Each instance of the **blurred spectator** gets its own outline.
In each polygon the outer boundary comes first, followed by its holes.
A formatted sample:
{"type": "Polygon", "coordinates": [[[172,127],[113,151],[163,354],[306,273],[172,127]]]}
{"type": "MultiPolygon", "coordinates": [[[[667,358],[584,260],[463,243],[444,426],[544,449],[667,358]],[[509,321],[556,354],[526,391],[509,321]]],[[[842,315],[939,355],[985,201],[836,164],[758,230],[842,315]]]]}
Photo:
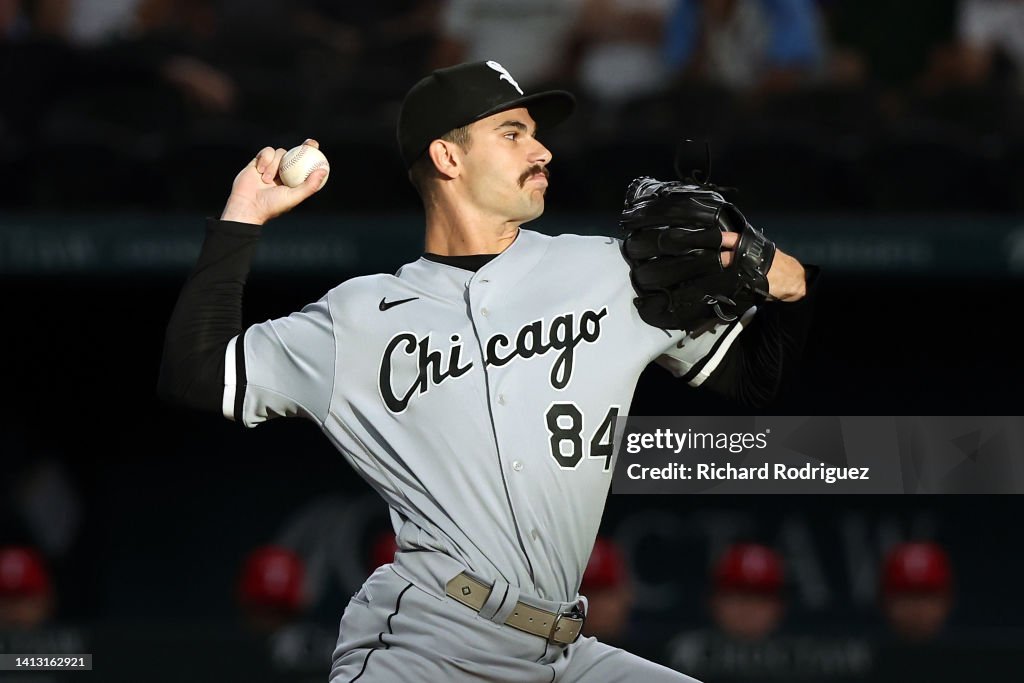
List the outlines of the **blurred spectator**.
{"type": "Polygon", "coordinates": [[[614,103],[655,92],[665,84],[668,73],[663,56],[664,30],[667,16],[672,7],[672,0],[584,0],[577,31],[580,59],[577,76],[582,91],[600,101],[614,103]]]}
{"type": "Polygon", "coordinates": [[[308,601],[305,586],[305,565],[302,559],[292,550],[280,546],[268,545],[253,550],[245,559],[238,585],[238,600],[248,625],[257,631],[271,633],[294,621],[305,610],[308,601]]]}
{"type": "MultiPolygon", "coordinates": [[[[162,82],[172,86],[189,102],[202,111],[227,112],[233,110],[238,100],[238,87],[231,76],[216,63],[220,24],[212,0],[118,0],[112,3],[101,0],[44,0],[40,7],[51,7],[37,23],[45,22],[67,44],[77,48],[66,68],[70,70],[69,84],[77,88],[85,85],[89,91],[101,86],[105,98],[111,97],[110,88],[116,88],[138,106],[140,86],[156,89],[162,82]]],[[[131,110],[132,106],[121,100],[120,105],[131,110]]]]}
{"type": "Polygon", "coordinates": [[[12,42],[19,39],[28,34],[30,28],[28,18],[25,13],[22,0],[0,0],[0,42],[12,42]]]}
{"type": "MultiPolygon", "coordinates": [[[[388,0],[369,3],[340,3],[333,0],[305,0],[295,4],[294,20],[299,33],[313,38],[332,51],[339,61],[334,67],[357,69],[364,73],[384,69],[418,75],[425,69],[435,39],[440,0],[388,0]]],[[[400,93],[405,86],[404,82],[395,86],[400,93]]]]}
{"type": "Polygon", "coordinates": [[[1006,86],[1017,89],[1024,88],[1024,2],[1017,0],[961,0],[958,7],[954,42],[935,51],[925,83],[929,89],[936,90],[948,87],[973,86],[1006,86]]]}
{"type": "Polygon", "coordinates": [[[218,48],[221,26],[213,4],[210,0],[139,0],[135,21],[128,36],[157,48],[160,74],[164,80],[174,86],[194,105],[205,111],[223,113],[234,110],[239,100],[239,86],[224,65],[225,60],[218,48]]]}
{"type": "Polygon", "coordinates": [[[12,467],[7,470],[11,487],[4,492],[12,510],[28,533],[32,544],[52,559],[65,559],[72,551],[81,531],[84,519],[80,492],[72,473],[56,453],[36,447],[27,453],[31,459],[21,468],[12,467]]]}
{"type": "Polygon", "coordinates": [[[744,641],[757,641],[765,639],[778,629],[785,611],[785,601],[782,593],[783,583],[783,563],[779,553],[766,546],[752,543],[731,545],[718,561],[713,573],[713,590],[709,603],[711,615],[717,627],[727,635],[744,641]]]}
{"type": "Polygon", "coordinates": [[[573,75],[566,71],[573,28],[579,18],[583,0],[447,0],[441,14],[441,37],[434,60],[434,67],[443,67],[466,61],[496,60],[512,73],[523,88],[533,90],[541,84],[566,80],[573,75]]]}
{"type": "Polygon", "coordinates": [[[786,91],[821,77],[825,66],[824,38],[817,7],[812,0],[678,0],[669,22],[666,39],[666,57],[669,67],[685,79],[720,84],[739,91],[786,91]]]}
{"type": "Polygon", "coordinates": [[[788,638],[778,633],[785,609],[783,562],[780,555],[769,546],[752,543],[737,543],[727,547],[712,567],[708,603],[712,626],[680,632],[669,642],[666,655],[669,666],[702,679],[720,681],[786,680],[798,677],[802,658],[811,663],[819,656],[834,657],[825,653],[833,646],[814,644],[807,638],[788,638]]]}
{"type": "MultiPolygon", "coordinates": [[[[192,167],[197,157],[209,163],[210,153],[202,154],[181,141],[196,129],[232,116],[215,139],[232,141],[246,131],[246,120],[237,115],[245,93],[250,104],[249,83],[241,83],[227,58],[239,61],[242,50],[223,42],[213,0],[141,0],[117,5],[120,14],[108,16],[104,26],[89,30],[87,39],[76,35],[75,10],[84,0],[66,0],[64,13],[53,12],[46,20],[54,28],[44,40],[41,17],[30,16],[37,34],[9,54],[12,62],[33,66],[0,74],[5,91],[12,89],[20,95],[0,105],[0,117],[6,114],[17,139],[32,139],[46,161],[45,169],[24,149],[15,149],[11,156],[29,157],[22,163],[32,178],[26,193],[34,204],[58,209],[109,206],[124,208],[162,203],[191,174],[167,173],[167,168],[192,167]],[[184,165],[167,150],[185,149],[192,155],[184,165]],[[76,160],[91,158],[91,172],[83,175],[76,160]]],[[[244,116],[256,118],[259,110],[247,105],[244,116]]]]}
{"type": "Polygon", "coordinates": [[[49,594],[61,596],[59,616],[67,618],[95,599],[94,586],[79,570],[89,550],[82,542],[87,530],[87,513],[84,502],[81,472],[71,468],[64,446],[46,442],[39,429],[23,423],[24,432],[5,430],[0,433],[0,451],[3,457],[3,475],[0,479],[0,546],[31,548],[24,567],[37,567],[50,586],[49,594]]]}
{"type": "Polygon", "coordinates": [[[969,58],[968,62],[973,68],[967,75],[976,81],[1011,80],[1018,87],[1024,84],[1024,3],[1020,0],[964,0],[961,4],[957,30],[969,58]]]}
{"type": "Polygon", "coordinates": [[[948,43],[953,33],[956,0],[902,0],[896,3],[885,0],[858,0],[854,2],[839,0],[822,2],[831,43],[847,58],[847,70],[864,76],[868,82],[896,92],[907,89],[917,84],[926,70],[935,50],[948,43]]]}
{"type": "Polygon", "coordinates": [[[588,600],[588,611],[583,634],[593,636],[604,642],[612,644],[620,643],[625,637],[635,599],[634,591],[622,550],[612,539],[598,536],[582,580],[580,591],[588,600]]]}
{"type": "Polygon", "coordinates": [[[147,0],[46,0],[49,4],[61,6],[54,8],[54,16],[60,16],[60,22],[64,36],[72,44],[86,46],[102,45],[116,38],[124,36],[137,29],[139,7],[147,0]]]}
{"type": "Polygon", "coordinates": [[[887,621],[893,633],[902,639],[910,641],[926,641],[937,636],[946,623],[952,606],[952,573],[949,558],[945,550],[937,544],[928,542],[915,542],[896,545],[886,556],[883,568],[881,592],[882,607],[887,621]]]}
{"type": "Polygon", "coordinates": [[[252,659],[247,658],[246,664],[256,666],[256,671],[240,674],[242,680],[311,681],[322,675],[324,663],[329,661],[337,639],[336,625],[326,627],[315,619],[312,608],[309,564],[295,551],[282,545],[268,544],[255,549],[245,558],[237,588],[237,598],[254,647],[252,659]]]}
{"type": "Polygon", "coordinates": [[[0,630],[30,630],[40,627],[49,621],[54,612],[54,598],[49,571],[43,558],[36,550],[27,547],[9,546],[0,548],[0,630]]]}

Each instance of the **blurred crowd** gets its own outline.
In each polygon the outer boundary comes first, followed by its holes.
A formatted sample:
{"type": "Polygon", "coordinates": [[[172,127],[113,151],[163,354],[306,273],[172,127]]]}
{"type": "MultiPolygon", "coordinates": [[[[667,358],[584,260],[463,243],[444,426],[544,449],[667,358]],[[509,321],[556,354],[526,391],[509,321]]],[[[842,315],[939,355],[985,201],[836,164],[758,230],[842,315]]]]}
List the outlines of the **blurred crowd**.
{"type": "MultiPolygon", "coordinates": [[[[737,540],[712,556],[704,582],[687,588],[703,598],[704,614],[683,614],[659,636],[645,629],[643,613],[637,609],[637,583],[629,552],[612,536],[598,536],[580,588],[588,603],[583,635],[635,651],[671,667],[708,681],[813,680],[835,676],[848,680],[888,681],[886,676],[910,664],[918,671],[928,670],[926,659],[960,642],[947,633],[956,595],[956,576],[948,549],[931,540],[900,541],[886,547],[876,567],[874,626],[865,630],[846,625],[825,633],[790,625],[787,612],[797,600],[785,553],[769,544],[737,540]],[[895,668],[885,658],[899,652],[895,668]]],[[[252,548],[241,558],[223,594],[233,596],[237,627],[221,624],[220,646],[232,638],[260,676],[251,680],[290,682],[319,680],[335,646],[338,599],[324,597],[314,557],[276,540],[252,548]],[[318,618],[316,602],[330,602],[331,620],[318,618]]],[[[0,651],[20,643],[81,647],[82,634],[59,630],[59,591],[46,556],[29,545],[0,546],[0,651]]],[[[386,569],[398,550],[393,533],[383,528],[367,536],[365,547],[349,549],[367,573],[386,569]]],[[[929,680],[958,680],[945,675],[929,676],[929,680]]]]}
{"type": "Polygon", "coordinates": [[[676,148],[683,139],[711,140],[715,181],[740,187],[747,204],[776,209],[981,209],[1010,211],[1024,206],[1024,147],[1020,113],[1024,83],[1024,2],[1017,0],[519,0],[379,0],[373,3],[291,0],[0,0],[0,172],[0,207],[28,209],[160,208],[216,211],[235,172],[263,144],[288,147],[312,135],[333,160],[331,187],[315,200],[320,209],[414,208],[416,195],[407,186],[394,143],[394,122],[401,96],[430,69],[466,60],[493,59],[504,64],[525,88],[566,87],[578,95],[581,104],[575,121],[547,139],[555,153],[552,193],[561,209],[616,208],[626,179],[635,174],[671,175],[676,148]]]}

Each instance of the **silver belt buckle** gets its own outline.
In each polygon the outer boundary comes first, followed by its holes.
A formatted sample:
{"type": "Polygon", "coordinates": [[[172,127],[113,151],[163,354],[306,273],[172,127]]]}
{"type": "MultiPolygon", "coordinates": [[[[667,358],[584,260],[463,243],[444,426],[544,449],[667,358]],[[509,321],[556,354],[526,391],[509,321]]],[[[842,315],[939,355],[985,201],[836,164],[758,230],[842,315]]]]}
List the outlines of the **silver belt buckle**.
{"type": "Polygon", "coordinates": [[[567,613],[558,613],[555,618],[552,627],[551,633],[549,634],[548,641],[555,644],[571,644],[576,642],[582,634],[582,630],[585,624],[586,615],[579,602],[567,613]],[[556,640],[554,635],[564,629],[570,637],[566,639],[556,640]],[[562,619],[579,619],[578,625],[574,624],[563,624],[562,619]]]}

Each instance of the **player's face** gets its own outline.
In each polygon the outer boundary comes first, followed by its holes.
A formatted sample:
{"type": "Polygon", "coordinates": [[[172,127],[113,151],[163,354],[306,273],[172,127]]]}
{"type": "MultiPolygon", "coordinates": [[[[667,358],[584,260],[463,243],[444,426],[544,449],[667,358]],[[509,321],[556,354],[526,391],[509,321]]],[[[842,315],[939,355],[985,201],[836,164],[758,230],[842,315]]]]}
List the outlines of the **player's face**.
{"type": "Polygon", "coordinates": [[[551,152],[535,138],[536,124],[525,107],[499,113],[476,122],[470,128],[471,140],[470,147],[463,159],[465,165],[463,173],[469,198],[478,207],[505,220],[522,223],[540,216],[544,208],[544,197],[548,184],[547,166],[551,159],[551,152]]]}

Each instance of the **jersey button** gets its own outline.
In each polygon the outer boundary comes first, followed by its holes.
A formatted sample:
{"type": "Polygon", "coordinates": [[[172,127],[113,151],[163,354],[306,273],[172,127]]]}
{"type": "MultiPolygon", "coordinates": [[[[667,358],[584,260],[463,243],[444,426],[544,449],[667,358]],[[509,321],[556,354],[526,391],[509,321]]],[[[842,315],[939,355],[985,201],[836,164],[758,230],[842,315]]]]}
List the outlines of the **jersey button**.
{"type": "Polygon", "coordinates": [[[513,469],[516,471],[520,471],[523,469],[523,465],[520,461],[516,460],[512,464],[513,469]]]}
{"type": "Polygon", "coordinates": [[[484,307],[481,310],[481,314],[485,317],[489,316],[489,312],[488,308],[484,307]]]}
{"type": "Polygon", "coordinates": [[[505,398],[503,394],[498,394],[497,399],[498,404],[503,405],[505,405],[505,398]]]}

